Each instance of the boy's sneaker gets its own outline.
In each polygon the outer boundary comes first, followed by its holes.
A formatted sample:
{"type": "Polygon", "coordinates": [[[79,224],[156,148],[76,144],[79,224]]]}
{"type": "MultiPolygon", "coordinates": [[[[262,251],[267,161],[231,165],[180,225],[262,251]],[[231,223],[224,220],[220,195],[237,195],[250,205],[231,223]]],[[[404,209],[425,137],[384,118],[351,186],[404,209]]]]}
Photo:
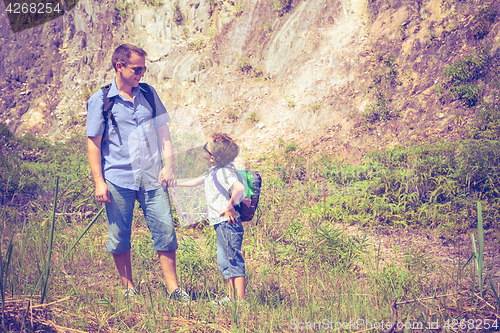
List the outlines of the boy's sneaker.
{"type": "Polygon", "coordinates": [[[189,303],[190,299],[190,298],[189,294],[185,291],[185,289],[179,287],[171,293],[170,294],[170,299],[172,299],[186,304],[189,303]]]}
{"type": "Polygon", "coordinates": [[[124,300],[130,300],[130,301],[134,300],[135,296],[139,295],[135,288],[130,288],[122,291],[124,298],[124,300]]]}
{"type": "MultiPolygon", "coordinates": [[[[224,307],[233,305],[233,300],[228,297],[230,296],[226,296],[221,299],[212,301],[213,307],[216,308],[222,308],[224,307]]],[[[243,305],[245,301],[237,300],[234,303],[238,306],[243,305]]]]}
{"type": "Polygon", "coordinates": [[[212,303],[214,308],[222,308],[232,304],[232,300],[228,297],[230,296],[226,296],[219,300],[213,300],[212,303]]]}

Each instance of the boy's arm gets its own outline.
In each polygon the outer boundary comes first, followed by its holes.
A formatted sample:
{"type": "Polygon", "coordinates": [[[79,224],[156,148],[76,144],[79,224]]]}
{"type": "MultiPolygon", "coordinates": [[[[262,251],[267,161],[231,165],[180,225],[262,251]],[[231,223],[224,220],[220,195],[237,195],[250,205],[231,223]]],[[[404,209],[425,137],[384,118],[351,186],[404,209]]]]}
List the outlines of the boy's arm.
{"type": "Polygon", "coordinates": [[[204,183],[204,179],[203,179],[199,177],[197,178],[178,179],[177,178],[177,183],[173,186],[182,187],[193,187],[198,186],[204,183]]]}
{"type": "Polygon", "coordinates": [[[235,204],[239,202],[239,200],[243,194],[244,192],[244,186],[241,182],[237,181],[235,181],[231,188],[232,190],[232,194],[230,199],[226,207],[226,209],[218,216],[222,216],[225,215],[228,221],[228,223],[232,224],[236,224],[238,220],[236,216],[236,212],[234,208],[235,204]]]}

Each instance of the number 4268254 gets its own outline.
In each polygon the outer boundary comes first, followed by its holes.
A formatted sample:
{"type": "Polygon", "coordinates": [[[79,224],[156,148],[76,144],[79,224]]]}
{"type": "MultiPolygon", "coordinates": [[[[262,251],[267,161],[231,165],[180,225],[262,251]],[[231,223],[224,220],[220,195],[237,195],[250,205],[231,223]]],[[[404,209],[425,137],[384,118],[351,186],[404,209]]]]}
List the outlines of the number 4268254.
{"type": "Polygon", "coordinates": [[[467,319],[469,320],[464,319],[460,320],[455,319],[451,320],[446,320],[443,328],[450,329],[463,329],[461,330],[470,329],[487,330],[492,329],[496,330],[499,328],[498,319],[493,320],[491,319],[467,319]]]}
{"type": "Polygon", "coordinates": [[[6,9],[9,14],[13,13],[14,14],[50,14],[53,12],[59,13],[63,10],[60,7],[60,3],[56,3],[54,8],[52,7],[53,3],[38,3],[32,2],[34,3],[9,3],[6,9]]]}

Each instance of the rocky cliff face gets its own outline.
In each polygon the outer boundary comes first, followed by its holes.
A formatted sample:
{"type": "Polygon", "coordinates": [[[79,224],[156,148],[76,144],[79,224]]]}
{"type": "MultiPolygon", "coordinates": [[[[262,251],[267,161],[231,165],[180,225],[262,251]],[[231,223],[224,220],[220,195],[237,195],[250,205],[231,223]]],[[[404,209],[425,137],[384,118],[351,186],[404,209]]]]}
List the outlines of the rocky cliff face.
{"type": "Polygon", "coordinates": [[[85,129],[85,101],[93,91],[112,80],[115,72],[109,62],[114,48],[125,41],[140,46],[148,52],[148,71],[143,80],[154,85],[172,115],[173,132],[192,131],[205,134],[223,130],[237,138],[249,155],[274,149],[280,137],[285,142],[295,142],[309,151],[322,150],[356,162],[368,150],[436,135],[449,138],[458,137],[460,126],[473,116],[473,109],[456,98],[442,98],[447,82],[442,73],[451,64],[471,55],[488,52],[489,59],[495,59],[500,40],[497,1],[492,4],[471,0],[276,0],[221,0],[183,0],[146,3],[142,0],[120,2],[82,0],[71,12],[43,26],[15,34],[10,31],[5,13],[1,14],[0,57],[0,119],[18,134],[28,131],[61,138],[70,128],[85,129]]]}

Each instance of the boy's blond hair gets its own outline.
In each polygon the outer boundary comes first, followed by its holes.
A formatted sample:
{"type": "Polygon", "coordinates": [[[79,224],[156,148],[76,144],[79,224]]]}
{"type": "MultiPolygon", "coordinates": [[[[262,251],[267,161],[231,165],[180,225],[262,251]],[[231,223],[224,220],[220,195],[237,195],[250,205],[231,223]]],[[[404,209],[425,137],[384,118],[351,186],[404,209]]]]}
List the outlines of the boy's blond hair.
{"type": "Polygon", "coordinates": [[[210,141],[211,153],[215,160],[216,165],[220,166],[224,166],[234,161],[237,156],[239,152],[239,148],[232,138],[231,138],[226,134],[220,133],[216,133],[211,136],[212,142],[210,141]]]}

